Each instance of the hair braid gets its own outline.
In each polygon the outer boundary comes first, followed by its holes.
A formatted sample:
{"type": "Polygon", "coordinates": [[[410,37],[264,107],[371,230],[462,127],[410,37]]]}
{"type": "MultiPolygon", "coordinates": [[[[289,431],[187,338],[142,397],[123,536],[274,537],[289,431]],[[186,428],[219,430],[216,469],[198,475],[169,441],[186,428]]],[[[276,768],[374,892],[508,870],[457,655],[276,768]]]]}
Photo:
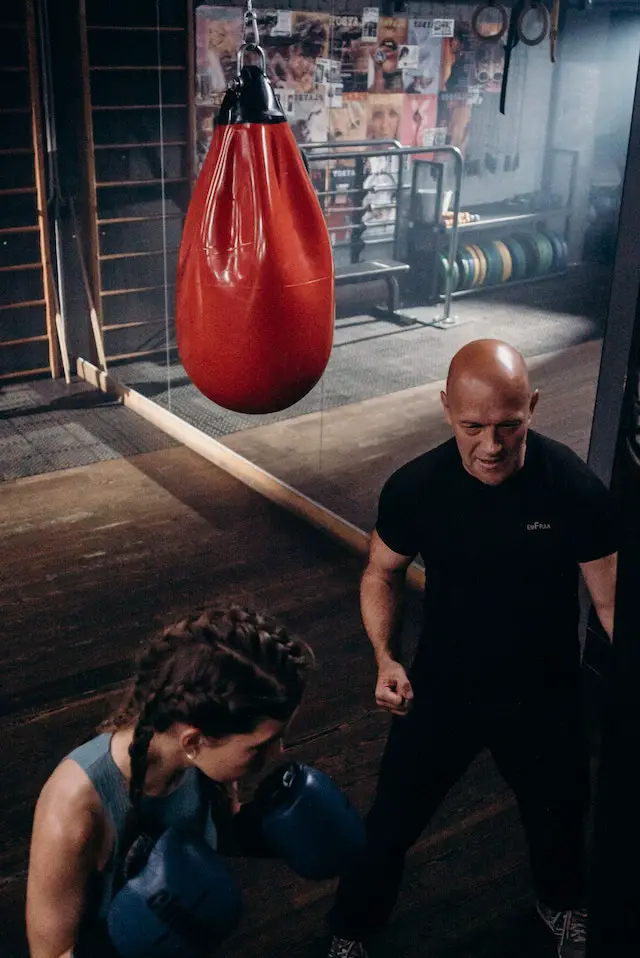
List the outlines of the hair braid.
{"type": "Polygon", "coordinates": [[[190,723],[210,738],[252,732],[264,718],[288,721],[301,700],[308,671],[313,665],[313,654],[306,644],[290,636],[286,629],[265,616],[235,606],[227,609],[214,608],[178,622],[147,643],[138,659],[136,675],[127,690],[121,706],[101,728],[107,730],[133,726],[134,732],[129,751],[131,759],[131,798],[135,805],[143,792],[149,749],[154,733],[166,731],[174,722],[190,723]]]}

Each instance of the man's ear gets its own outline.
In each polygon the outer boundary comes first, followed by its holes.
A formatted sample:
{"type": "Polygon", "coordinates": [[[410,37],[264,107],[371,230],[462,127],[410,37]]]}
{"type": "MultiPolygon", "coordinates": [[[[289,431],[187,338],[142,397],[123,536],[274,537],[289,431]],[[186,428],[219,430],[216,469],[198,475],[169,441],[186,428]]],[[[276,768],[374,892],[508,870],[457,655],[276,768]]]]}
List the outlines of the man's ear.
{"type": "Polygon", "coordinates": [[[539,390],[537,388],[532,394],[530,402],[529,412],[531,417],[538,403],[540,396],[539,390]]]}
{"type": "Polygon", "coordinates": [[[443,408],[446,420],[450,426],[452,423],[451,413],[446,392],[443,389],[440,394],[441,401],[443,408]]]}

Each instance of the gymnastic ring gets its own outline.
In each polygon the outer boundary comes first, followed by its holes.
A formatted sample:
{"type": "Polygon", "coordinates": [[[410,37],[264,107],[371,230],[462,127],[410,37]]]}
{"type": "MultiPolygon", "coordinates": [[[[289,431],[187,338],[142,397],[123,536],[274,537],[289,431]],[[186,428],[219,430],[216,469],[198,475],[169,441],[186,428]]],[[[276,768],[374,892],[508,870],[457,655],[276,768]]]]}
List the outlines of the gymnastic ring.
{"type": "Polygon", "coordinates": [[[545,39],[548,34],[550,26],[550,14],[545,4],[539,0],[530,0],[520,13],[517,23],[517,34],[519,39],[527,46],[537,46],[545,39]],[[532,10],[541,11],[542,19],[542,29],[538,36],[531,38],[525,36],[522,29],[525,16],[532,10]]]}
{"type": "Polygon", "coordinates": [[[473,13],[471,23],[471,27],[474,34],[480,39],[484,41],[493,41],[501,39],[507,30],[509,19],[508,13],[502,4],[489,2],[486,2],[477,7],[473,13]],[[479,32],[478,27],[478,19],[480,15],[489,9],[498,11],[501,17],[500,32],[485,35],[479,32]]]}

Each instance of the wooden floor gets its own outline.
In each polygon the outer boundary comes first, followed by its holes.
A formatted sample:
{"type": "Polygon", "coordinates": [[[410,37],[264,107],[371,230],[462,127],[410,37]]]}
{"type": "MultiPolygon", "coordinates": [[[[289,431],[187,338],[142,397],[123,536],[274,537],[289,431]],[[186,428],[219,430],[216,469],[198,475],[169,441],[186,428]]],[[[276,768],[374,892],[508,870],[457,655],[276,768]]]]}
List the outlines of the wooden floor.
{"type": "MultiPolygon", "coordinates": [[[[31,815],[39,789],[57,762],[103,718],[111,695],[125,677],[138,640],[176,615],[218,599],[266,608],[315,645],[320,666],[289,738],[290,754],[318,765],[336,778],[363,811],[370,802],[388,719],[372,707],[373,666],[359,620],[357,589],[361,561],[181,446],[5,484],[0,504],[3,562],[0,590],[3,665],[0,690],[4,735],[0,820],[4,839],[0,850],[0,918],[4,955],[25,958],[23,904],[31,815]]],[[[552,955],[532,914],[532,896],[526,850],[513,801],[488,760],[481,756],[450,796],[410,856],[401,902],[393,921],[371,954],[442,958],[499,958],[552,955]]],[[[219,952],[227,958],[312,958],[326,952],[323,916],[331,900],[333,883],[312,883],[297,879],[278,863],[241,862],[233,864],[246,889],[246,918],[240,930],[219,952]]],[[[409,633],[414,636],[419,617],[418,596],[413,596],[408,609],[409,633]]]]}
{"type": "MultiPolygon", "coordinates": [[[[378,398],[229,435],[221,441],[251,461],[365,530],[372,529],[380,489],[391,472],[405,462],[448,438],[450,432],[444,420],[440,400],[441,382],[435,382],[378,398]]],[[[601,341],[593,341],[528,360],[534,386],[542,391],[533,426],[551,437],[567,443],[582,457],[586,458],[600,362],[601,341]]]]}

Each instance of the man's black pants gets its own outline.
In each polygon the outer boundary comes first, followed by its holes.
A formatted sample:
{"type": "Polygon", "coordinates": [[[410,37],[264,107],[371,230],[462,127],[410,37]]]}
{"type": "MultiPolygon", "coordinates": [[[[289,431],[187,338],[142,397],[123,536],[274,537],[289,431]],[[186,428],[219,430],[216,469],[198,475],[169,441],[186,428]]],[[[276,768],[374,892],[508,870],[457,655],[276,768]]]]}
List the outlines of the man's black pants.
{"type": "Polygon", "coordinates": [[[360,941],[386,925],[399,893],[406,852],[415,843],[451,787],[459,780],[471,762],[484,747],[488,746],[499,771],[515,795],[527,837],[536,891],[540,900],[557,911],[584,907],[586,892],[585,844],[584,826],[589,794],[588,755],[579,682],[574,683],[553,689],[543,687],[520,695],[517,701],[484,700],[482,704],[470,702],[450,687],[432,691],[415,689],[414,707],[407,716],[393,718],[382,760],[375,801],[367,817],[368,853],[359,866],[342,880],[328,922],[333,935],[360,941]]]}

